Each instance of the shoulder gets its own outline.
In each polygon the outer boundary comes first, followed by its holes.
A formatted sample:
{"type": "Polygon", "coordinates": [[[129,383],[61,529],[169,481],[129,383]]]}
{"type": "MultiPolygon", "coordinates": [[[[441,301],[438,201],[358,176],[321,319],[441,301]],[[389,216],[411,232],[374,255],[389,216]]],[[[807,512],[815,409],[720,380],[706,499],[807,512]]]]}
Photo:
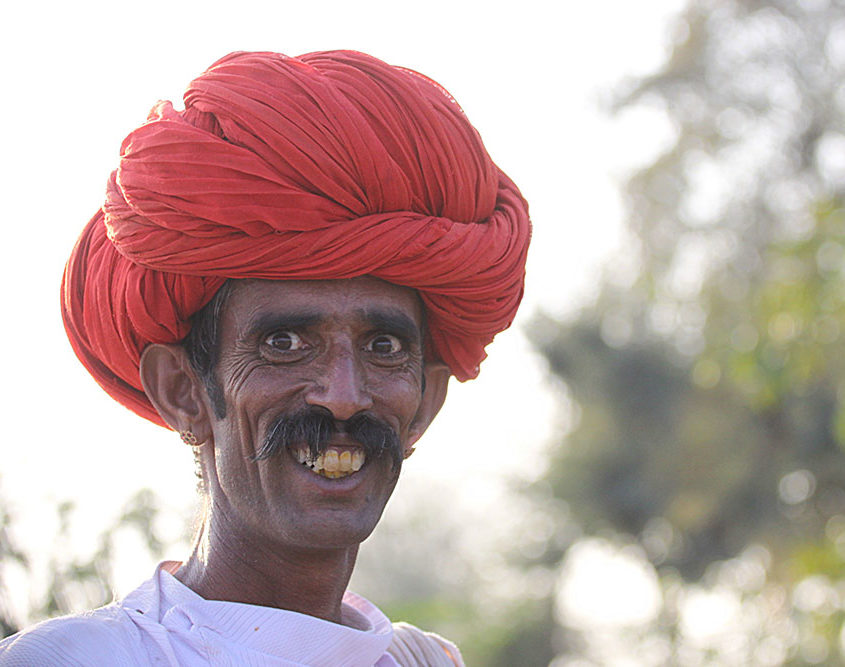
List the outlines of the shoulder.
{"type": "Polygon", "coordinates": [[[393,624],[393,639],[387,651],[402,667],[412,667],[416,665],[428,667],[465,667],[459,650],[453,643],[434,633],[424,631],[407,623],[399,622],[393,624]]]}
{"type": "Polygon", "coordinates": [[[127,620],[125,613],[115,604],[83,614],[58,618],[45,621],[0,641],[0,667],[14,667],[28,665],[52,666],[128,665],[134,664],[132,646],[138,642],[133,624],[127,620]]]}

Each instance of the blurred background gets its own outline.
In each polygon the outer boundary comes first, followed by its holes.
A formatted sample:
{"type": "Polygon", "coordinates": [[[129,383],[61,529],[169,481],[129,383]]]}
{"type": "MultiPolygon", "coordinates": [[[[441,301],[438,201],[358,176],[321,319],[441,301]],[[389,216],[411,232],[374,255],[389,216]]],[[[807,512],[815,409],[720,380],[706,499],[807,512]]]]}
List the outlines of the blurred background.
{"type": "Polygon", "coordinates": [[[845,85],[845,3],[841,0],[600,0],[572,3],[324,3],[317,8],[283,2],[170,3],[16,3],[3,24],[3,239],[0,261],[6,303],[0,361],[3,370],[0,487],[0,629],[4,635],[42,618],[103,604],[139,585],[162,558],[186,558],[196,505],[190,451],[174,435],[139,420],[105,396],[76,361],[64,337],[57,306],[60,274],[73,242],[100,202],[121,141],[158,98],[178,101],[188,81],[228,51],[263,49],[295,54],[330,48],[354,48],[432,76],[456,96],[499,165],[519,184],[531,205],[535,231],[524,306],[516,324],[492,345],[478,381],[451,385],[447,406],[409,463],[381,525],[364,547],[352,586],[391,615],[439,632],[459,643],[469,666],[845,665],[845,85]]]}

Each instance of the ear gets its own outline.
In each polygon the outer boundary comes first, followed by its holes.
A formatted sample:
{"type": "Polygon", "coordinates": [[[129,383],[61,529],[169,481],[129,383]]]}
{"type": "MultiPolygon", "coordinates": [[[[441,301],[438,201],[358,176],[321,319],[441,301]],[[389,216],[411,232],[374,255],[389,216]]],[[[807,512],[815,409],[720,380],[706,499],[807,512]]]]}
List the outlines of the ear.
{"type": "Polygon", "coordinates": [[[427,362],[424,367],[424,388],[420,405],[410,428],[408,447],[412,449],[415,444],[422,436],[440,410],[445,401],[450,373],[449,369],[443,362],[427,362]]]}
{"type": "Polygon", "coordinates": [[[164,421],[177,432],[192,431],[200,444],[210,440],[212,431],[208,415],[204,386],[191,367],[184,349],[181,345],[150,344],[146,347],[141,356],[139,369],[142,385],[150,401],[164,421]]]}

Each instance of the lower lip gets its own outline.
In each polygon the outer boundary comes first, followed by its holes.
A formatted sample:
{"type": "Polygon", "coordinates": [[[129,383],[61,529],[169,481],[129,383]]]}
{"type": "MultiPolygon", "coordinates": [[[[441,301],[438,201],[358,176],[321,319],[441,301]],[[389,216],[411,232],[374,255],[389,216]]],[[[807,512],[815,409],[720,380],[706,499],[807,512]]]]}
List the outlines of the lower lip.
{"type": "Polygon", "coordinates": [[[294,467],[298,469],[297,474],[310,483],[316,486],[322,491],[328,494],[336,493],[341,494],[351,491],[364,482],[368,475],[366,474],[370,467],[367,461],[359,471],[357,471],[344,477],[331,479],[314,472],[309,468],[295,460],[292,460],[294,467]]]}

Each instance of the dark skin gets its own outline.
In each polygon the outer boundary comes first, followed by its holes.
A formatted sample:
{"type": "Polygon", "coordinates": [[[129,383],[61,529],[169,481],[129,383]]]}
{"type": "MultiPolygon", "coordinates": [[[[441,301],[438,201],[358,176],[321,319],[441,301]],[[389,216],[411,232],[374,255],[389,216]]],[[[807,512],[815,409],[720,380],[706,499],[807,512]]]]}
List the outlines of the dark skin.
{"type": "MultiPolygon", "coordinates": [[[[192,555],[175,576],[205,599],[227,600],[290,610],[341,623],[341,600],[352,572],[360,543],[373,531],[400,475],[389,456],[370,458],[358,472],[340,479],[327,479],[304,467],[289,450],[257,463],[252,459],[276,416],[309,408],[328,410],[339,423],[365,412],[394,428],[406,457],[444,402],[449,372],[443,364],[424,361],[422,335],[423,309],[415,291],[368,277],[337,281],[238,281],[221,315],[220,353],[215,373],[225,399],[226,417],[217,419],[205,387],[193,371],[181,345],[149,345],[141,358],[141,377],[146,392],[165,421],[177,431],[191,430],[202,444],[199,453],[204,485],[204,515],[192,555]]],[[[359,446],[341,430],[327,445],[339,452],[356,450],[359,446]]]]}

